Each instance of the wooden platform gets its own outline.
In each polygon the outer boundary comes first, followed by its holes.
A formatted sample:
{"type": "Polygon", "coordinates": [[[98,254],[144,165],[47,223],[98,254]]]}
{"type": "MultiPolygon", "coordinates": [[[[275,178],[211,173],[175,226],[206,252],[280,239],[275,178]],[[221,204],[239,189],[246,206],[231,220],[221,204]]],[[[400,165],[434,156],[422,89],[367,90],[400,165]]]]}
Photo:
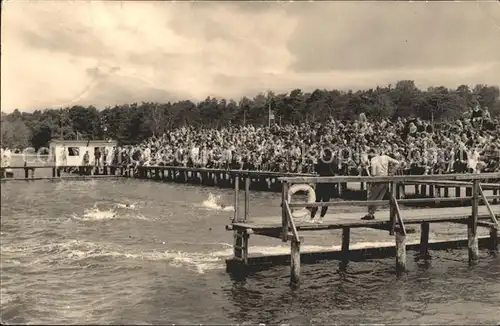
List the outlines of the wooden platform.
{"type": "Polygon", "coordinates": [[[249,217],[248,187],[245,192],[245,207],[243,217],[238,214],[238,184],[235,188],[235,212],[232,224],[226,225],[226,229],[234,233],[234,258],[227,261],[228,270],[235,266],[246,271],[250,266],[265,263],[278,264],[290,260],[290,285],[297,286],[300,282],[300,268],[301,260],[340,259],[345,262],[371,256],[380,258],[395,254],[396,258],[396,272],[398,276],[406,271],[407,250],[418,249],[420,258],[428,259],[430,249],[448,249],[464,245],[468,247],[469,264],[475,264],[479,258],[479,243],[488,242],[488,246],[493,253],[498,252],[498,233],[500,226],[496,215],[500,215],[500,206],[494,202],[498,195],[486,196],[483,188],[498,188],[497,183],[487,184],[484,180],[499,180],[500,173],[470,174],[407,176],[348,177],[286,177],[279,179],[283,181],[281,207],[276,207],[276,216],[249,217]],[[374,183],[380,182],[390,184],[388,198],[384,200],[348,201],[341,202],[333,201],[319,203],[297,202],[291,203],[289,188],[295,184],[335,184],[352,181],[374,183]],[[464,186],[471,188],[467,197],[439,198],[400,199],[398,193],[399,185],[413,181],[425,181],[436,188],[443,185],[464,186]],[[340,249],[311,253],[301,253],[301,246],[304,241],[304,235],[311,231],[331,230],[340,228],[342,232],[340,249]],[[249,240],[251,235],[260,235],[279,239],[283,242],[290,242],[290,255],[249,257],[249,240]],[[369,228],[387,232],[394,237],[394,246],[372,244],[369,248],[350,248],[351,228],[369,228]],[[467,239],[441,239],[430,243],[430,223],[466,223],[467,239]],[[307,207],[329,207],[328,214],[318,222],[311,221],[309,212],[305,209],[306,217],[294,218],[293,208],[305,208],[307,207]],[[424,201],[467,202],[466,207],[412,209],[404,204],[420,203],[424,201]],[[407,226],[419,224],[420,242],[407,244],[407,234],[416,233],[417,229],[407,226]],[[379,207],[374,220],[362,220],[371,204],[379,207]],[[484,227],[490,230],[490,238],[479,241],[478,227],[484,227]]]}
{"type": "MultiPolygon", "coordinates": [[[[332,229],[341,229],[345,227],[356,228],[380,228],[384,229],[389,226],[390,210],[382,210],[375,212],[376,219],[369,221],[360,219],[366,214],[366,210],[360,210],[360,212],[343,213],[341,212],[337,213],[333,212],[326,215],[323,220],[323,224],[313,223],[310,222],[308,217],[296,220],[295,224],[297,231],[308,231],[332,229]]],[[[406,225],[411,224],[419,224],[425,222],[431,223],[444,222],[455,222],[466,221],[471,214],[471,207],[454,207],[452,208],[436,208],[414,209],[401,210],[402,217],[406,225]]],[[[233,223],[226,226],[226,230],[245,230],[252,229],[253,233],[267,235],[279,233],[282,228],[281,216],[258,217],[254,217],[243,223],[233,223]]],[[[481,220],[490,220],[490,215],[486,206],[479,206],[478,218],[481,220]]],[[[500,205],[492,205],[491,208],[500,215],[500,205]]],[[[316,216],[319,217],[319,210],[316,216]]],[[[332,211],[332,207],[328,210],[332,211]]]]}

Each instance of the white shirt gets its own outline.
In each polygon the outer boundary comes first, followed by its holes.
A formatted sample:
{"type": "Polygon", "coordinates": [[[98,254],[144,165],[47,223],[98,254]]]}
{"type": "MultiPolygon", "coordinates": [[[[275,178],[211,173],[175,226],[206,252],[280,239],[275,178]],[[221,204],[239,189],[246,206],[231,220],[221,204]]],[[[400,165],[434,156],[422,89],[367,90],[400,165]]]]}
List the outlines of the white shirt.
{"type": "Polygon", "coordinates": [[[362,163],[366,165],[368,165],[370,162],[369,158],[367,153],[362,153],[360,158],[361,162],[362,163]]]}
{"type": "Polygon", "coordinates": [[[232,161],[232,153],[231,149],[227,149],[225,150],[224,151],[223,158],[228,162],[232,161]]]}
{"type": "Polygon", "coordinates": [[[8,159],[11,159],[12,155],[12,153],[10,149],[8,148],[4,151],[3,155],[8,159]]]}
{"type": "Polygon", "coordinates": [[[2,167],[10,167],[11,163],[12,154],[9,148],[8,148],[3,151],[3,152],[1,160],[2,160],[2,167]]]}
{"type": "Polygon", "coordinates": [[[472,150],[472,151],[468,153],[468,160],[467,162],[468,168],[473,169],[474,172],[476,172],[476,170],[480,156],[477,150],[472,150]]]}
{"type": "Polygon", "coordinates": [[[371,172],[372,176],[386,176],[388,175],[389,167],[389,163],[398,164],[400,163],[396,160],[386,155],[381,155],[379,156],[375,156],[375,157],[371,159],[371,172]]]}
{"type": "Polygon", "coordinates": [[[151,150],[148,146],[146,149],[145,147],[144,153],[144,157],[147,162],[151,157],[151,150]]]}
{"type": "Polygon", "coordinates": [[[192,149],[191,147],[191,152],[190,154],[193,161],[196,162],[198,161],[199,157],[200,150],[199,147],[193,147],[192,149]]]}

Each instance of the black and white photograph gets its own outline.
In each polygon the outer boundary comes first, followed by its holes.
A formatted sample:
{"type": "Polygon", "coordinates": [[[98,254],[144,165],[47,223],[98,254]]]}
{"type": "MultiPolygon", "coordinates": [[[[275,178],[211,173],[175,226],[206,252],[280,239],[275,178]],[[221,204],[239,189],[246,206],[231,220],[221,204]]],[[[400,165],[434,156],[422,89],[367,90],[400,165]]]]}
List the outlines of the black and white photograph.
{"type": "Polygon", "coordinates": [[[500,1],[293,1],[5,0],[1,2],[0,324],[10,325],[500,325],[500,1]]]}

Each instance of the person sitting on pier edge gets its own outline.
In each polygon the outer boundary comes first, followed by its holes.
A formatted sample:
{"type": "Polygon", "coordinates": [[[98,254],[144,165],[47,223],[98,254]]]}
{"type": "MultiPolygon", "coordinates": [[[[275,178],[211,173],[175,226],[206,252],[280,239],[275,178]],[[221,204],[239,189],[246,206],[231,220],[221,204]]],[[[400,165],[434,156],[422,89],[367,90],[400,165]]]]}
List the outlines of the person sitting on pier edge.
{"type": "MultiPolygon", "coordinates": [[[[383,153],[383,152],[379,155],[374,153],[373,149],[371,154],[375,156],[370,160],[371,166],[371,176],[389,176],[389,164],[399,165],[399,161],[398,161],[383,153]]],[[[377,200],[382,200],[388,192],[389,188],[389,183],[383,182],[377,183],[371,183],[370,187],[371,187],[369,194],[368,201],[377,200]]],[[[376,219],[374,215],[377,209],[377,205],[368,205],[368,214],[361,219],[366,220],[371,220],[376,219]]]]}
{"type": "MultiPolygon", "coordinates": [[[[317,164],[314,165],[314,171],[320,176],[333,176],[336,174],[338,163],[330,149],[323,149],[321,157],[317,164]]],[[[336,184],[330,183],[317,183],[315,190],[316,198],[316,202],[327,202],[333,197],[336,184]]],[[[327,212],[329,206],[322,206],[320,214],[320,219],[323,219],[327,212]]],[[[314,220],[319,207],[312,207],[311,210],[311,220],[314,220]]]]}

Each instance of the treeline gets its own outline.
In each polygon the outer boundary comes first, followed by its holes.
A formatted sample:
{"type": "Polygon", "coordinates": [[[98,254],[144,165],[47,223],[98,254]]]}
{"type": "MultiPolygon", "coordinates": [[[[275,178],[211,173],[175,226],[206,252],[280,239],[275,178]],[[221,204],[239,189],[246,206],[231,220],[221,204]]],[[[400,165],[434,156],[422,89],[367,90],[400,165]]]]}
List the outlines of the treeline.
{"type": "Polygon", "coordinates": [[[1,120],[2,146],[19,148],[29,146],[40,147],[45,146],[52,138],[77,139],[117,139],[120,143],[131,144],[140,142],[154,134],[158,135],[181,126],[212,128],[243,124],[264,125],[268,124],[268,111],[270,106],[276,122],[282,124],[325,121],[331,117],[341,120],[353,119],[363,112],[370,119],[402,117],[419,117],[435,121],[455,119],[463,115],[466,110],[478,104],[482,107],[488,107],[491,115],[496,116],[500,114],[500,91],[497,86],[477,85],[472,89],[464,84],[453,90],[442,86],[419,90],[413,81],[405,80],[392,85],[359,91],[316,90],[311,93],[296,89],[286,94],[260,94],[251,99],[244,97],[237,102],[233,100],[209,98],[196,104],[190,101],[155,103],[129,104],[106,108],[101,111],[94,107],[74,106],[70,108],[38,110],[31,112],[20,112],[16,110],[9,114],[2,113],[1,120]]]}

